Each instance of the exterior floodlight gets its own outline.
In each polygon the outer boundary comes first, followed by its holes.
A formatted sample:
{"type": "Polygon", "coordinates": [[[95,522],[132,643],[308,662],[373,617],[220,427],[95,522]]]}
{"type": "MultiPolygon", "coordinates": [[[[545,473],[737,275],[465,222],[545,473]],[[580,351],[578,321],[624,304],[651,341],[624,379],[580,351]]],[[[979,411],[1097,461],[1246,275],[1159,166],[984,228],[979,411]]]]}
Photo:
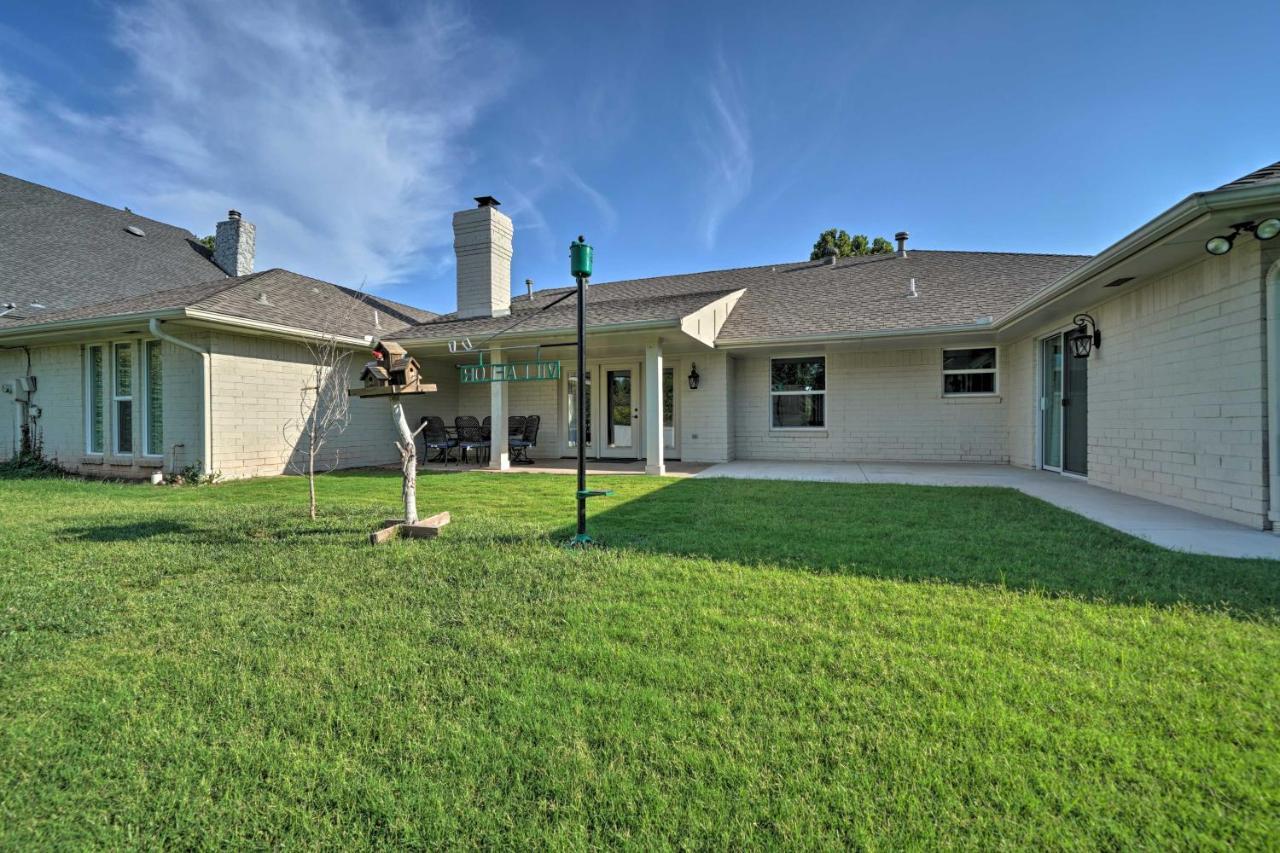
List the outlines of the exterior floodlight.
{"type": "Polygon", "coordinates": [[[1260,240],[1269,240],[1280,234],[1280,218],[1269,218],[1258,223],[1254,230],[1256,238],[1260,240]]]}
{"type": "Polygon", "coordinates": [[[1219,256],[1227,254],[1232,248],[1235,234],[1223,236],[1221,235],[1210,238],[1205,244],[1205,249],[1209,254],[1219,256]]]}

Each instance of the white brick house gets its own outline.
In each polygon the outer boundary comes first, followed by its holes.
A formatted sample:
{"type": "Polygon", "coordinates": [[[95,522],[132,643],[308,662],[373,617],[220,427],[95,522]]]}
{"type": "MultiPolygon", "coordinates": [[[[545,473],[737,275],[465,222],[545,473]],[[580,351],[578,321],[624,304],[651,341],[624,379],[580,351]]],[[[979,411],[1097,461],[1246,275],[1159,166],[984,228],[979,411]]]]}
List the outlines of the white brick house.
{"type": "MultiPolygon", "coordinates": [[[[1212,191],[1193,194],[1094,257],[915,250],[902,234],[898,253],[595,284],[589,290],[587,362],[592,398],[585,438],[592,458],[642,459],[657,474],[668,459],[714,463],[733,459],[976,462],[1035,467],[1259,528],[1273,527],[1271,484],[1280,473],[1280,397],[1275,315],[1280,272],[1280,239],[1266,239],[1280,210],[1279,163],[1212,191]],[[1072,356],[1082,314],[1088,339],[1101,338],[1085,359],[1072,356]],[[1232,235],[1224,255],[1206,252],[1207,239],[1232,235]]],[[[407,306],[387,306],[395,316],[374,328],[354,305],[345,340],[360,347],[365,335],[394,339],[418,358],[439,392],[411,400],[411,415],[494,417],[492,466],[508,465],[502,433],[508,414],[541,417],[534,460],[576,454],[571,397],[576,381],[572,351],[535,348],[571,340],[575,305],[565,288],[513,295],[509,283],[518,227],[488,197],[455,215],[459,314],[415,319],[407,306]],[[478,359],[457,346],[465,340],[499,364],[538,358],[563,362],[559,380],[479,384],[461,381],[459,367],[478,359]]],[[[304,341],[316,283],[276,270],[274,282],[242,277],[229,295],[129,303],[127,322],[144,339],[152,319],[199,351],[163,341],[163,464],[195,461],[233,476],[280,473],[294,450],[280,431],[302,379],[304,341]],[[255,300],[267,284],[267,307],[255,300]]],[[[117,335],[120,304],[79,307],[79,319],[32,317],[0,328],[0,351],[0,378],[10,387],[29,372],[40,380],[33,395],[0,396],[0,453],[11,452],[18,437],[3,407],[41,407],[46,447],[72,467],[130,473],[156,465],[156,457],[86,453],[88,347],[117,335]]],[[[371,415],[343,439],[342,465],[389,463],[386,412],[374,406],[356,408],[371,415]]],[[[148,440],[145,423],[133,422],[138,447],[148,440]]],[[[144,363],[131,368],[145,381],[144,363]]]]}

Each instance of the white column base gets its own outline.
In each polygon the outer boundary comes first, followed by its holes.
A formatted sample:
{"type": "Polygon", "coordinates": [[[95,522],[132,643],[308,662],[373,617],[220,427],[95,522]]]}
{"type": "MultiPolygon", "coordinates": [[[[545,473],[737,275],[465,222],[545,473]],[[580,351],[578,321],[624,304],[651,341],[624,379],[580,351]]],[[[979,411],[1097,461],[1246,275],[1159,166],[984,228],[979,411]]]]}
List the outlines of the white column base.
{"type": "Polygon", "coordinates": [[[645,470],[645,475],[660,476],[664,476],[666,472],[665,464],[659,464],[655,465],[646,465],[645,470]]]}

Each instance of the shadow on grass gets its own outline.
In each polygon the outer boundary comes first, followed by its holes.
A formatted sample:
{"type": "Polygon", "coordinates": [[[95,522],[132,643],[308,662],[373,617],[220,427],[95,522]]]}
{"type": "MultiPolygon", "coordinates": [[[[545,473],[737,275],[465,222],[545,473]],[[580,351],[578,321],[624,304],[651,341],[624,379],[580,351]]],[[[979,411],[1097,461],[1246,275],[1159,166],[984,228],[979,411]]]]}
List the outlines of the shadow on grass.
{"type": "MultiPolygon", "coordinates": [[[[706,479],[683,479],[643,496],[611,505],[608,498],[593,504],[589,532],[601,545],[819,572],[910,581],[936,581],[970,585],[989,585],[1126,604],[1185,605],[1271,620],[1280,619],[1280,565],[1273,561],[1234,559],[1187,554],[1164,549],[1007,488],[942,487],[706,479]]],[[[552,538],[570,539],[574,528],[565,525],[552,538]]]]}
{"type": "Polygon", "coordinates": [[[66,538],[88,542],[106,543],[129,542],[178,534],[185,535],[201,535],[202,531],[184,522],[157,519],[121,524],[88,525],[64,528],[61,532],[66,538]]]}

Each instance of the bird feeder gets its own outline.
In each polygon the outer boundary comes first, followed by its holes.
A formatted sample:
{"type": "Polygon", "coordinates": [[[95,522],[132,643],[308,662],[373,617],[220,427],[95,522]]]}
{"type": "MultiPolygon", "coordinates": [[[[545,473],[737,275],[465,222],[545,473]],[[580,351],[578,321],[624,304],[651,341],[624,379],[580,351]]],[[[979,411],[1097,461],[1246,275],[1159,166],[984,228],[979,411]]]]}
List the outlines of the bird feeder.
{"type": "Polygon", "coordinates": [[[434,391],[435,387],[423,387],[419,362],[397,343],[389,341],[380,341],[372,351],[373,359],[365,364],[360,377],[363,388],[351,389],[352,396],[374,396],[408,394],[434,391]]]}

